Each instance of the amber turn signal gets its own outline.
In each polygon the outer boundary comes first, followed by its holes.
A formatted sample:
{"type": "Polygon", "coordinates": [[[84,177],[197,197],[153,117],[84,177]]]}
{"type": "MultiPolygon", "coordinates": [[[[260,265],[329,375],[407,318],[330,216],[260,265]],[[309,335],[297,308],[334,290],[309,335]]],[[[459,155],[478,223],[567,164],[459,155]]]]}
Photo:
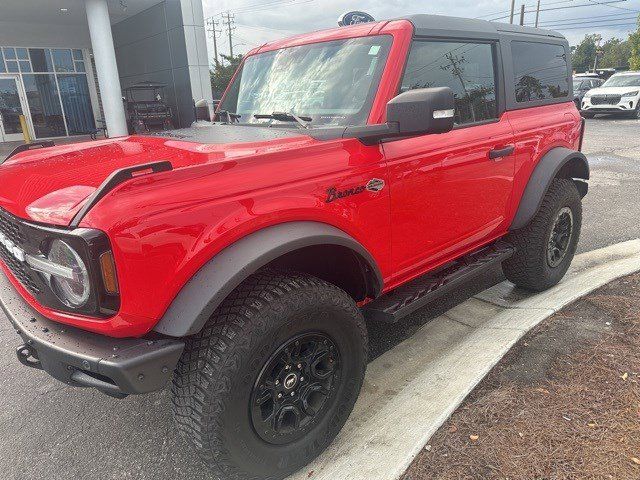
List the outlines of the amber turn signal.
{"type": "Polygon", "coordinates": [[[115,265],[112,252],[111,251],[107,251],[100,256],[100,263],[102,275],[104,286],[107,292],[111,294],[118,294],[118,283],[116,273],[115,265]]]}

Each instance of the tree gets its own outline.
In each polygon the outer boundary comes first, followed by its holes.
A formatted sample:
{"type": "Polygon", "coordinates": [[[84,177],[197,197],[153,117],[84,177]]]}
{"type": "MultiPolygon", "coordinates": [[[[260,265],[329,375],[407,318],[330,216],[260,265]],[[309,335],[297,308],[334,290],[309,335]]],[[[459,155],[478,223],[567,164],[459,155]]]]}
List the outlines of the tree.
{"type": "Polygon", "coordinates": [[[214,68],[210,72],[211,85],[213,92],[214,98],[220,98],[226,89],[242,60],[243,56],[239,55],[233,57],[222,54],[222,61],[217,63],[214,68]]]}
{"type": "Polygon", "coordinates": [[[598,34],[590,34],[585,36],[585,37],[575,48],[572,55],[572,62],[573,70],[579,73],[581,73],[592,69],[596,53],[598,34]]]}
{"type": "Polygon", "coordinates": [[[638,24],[638,29],[634,33],[630,34],[628,41],[630,48],[630,54],[629,65],[630,69],[635,70],[640,70],[640,17],[639,15],[638,24]]]}
{"type": "Polygon", "coordinates": [[[626,69],[629,68],[629,62],[631,55],[631,45],[629,41],[623,40],[616,38],[611,38],[602,45],[603,54],[599,60],[598,65],[603,68],[622,68],[626,69]]]}

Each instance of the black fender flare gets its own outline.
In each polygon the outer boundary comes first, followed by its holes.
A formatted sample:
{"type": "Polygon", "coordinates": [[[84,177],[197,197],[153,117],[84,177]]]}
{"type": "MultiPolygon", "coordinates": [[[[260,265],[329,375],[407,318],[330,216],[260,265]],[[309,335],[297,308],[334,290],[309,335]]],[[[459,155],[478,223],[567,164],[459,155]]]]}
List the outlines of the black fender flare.
{"type": "Polygon", "coordinates": [[[585,155],[580,152],[563,147],[556,147],[547,152],[539,161],[530,177],[519,204],[517,211],[511,224],[510,230],[516,230],[524,227],[531,221],[538,211],[552,181],[557,177],[569,178],[574,180],[582,196],[586,195],[588,187],[586,181],[590,176],[589,164],[585,155]]]}
{"type": "Polygon", "coordinates": [[[374,276],[374,288],[376,295],[380,292],[383,282],[381,273],[373,256],[356,240],[342,230],[327,224],[309,221],[299,221],[280,224],[264,228],[246,236],[225,248],[200,268],[192,278],[184,285],[154,329],[158,333],[174,337],[182,337],[198,333],[216,309],[231,292],[253,273],[281,256],[301,248],[318,245],[333,245],[347,247],[357,254],[374,276]]]}

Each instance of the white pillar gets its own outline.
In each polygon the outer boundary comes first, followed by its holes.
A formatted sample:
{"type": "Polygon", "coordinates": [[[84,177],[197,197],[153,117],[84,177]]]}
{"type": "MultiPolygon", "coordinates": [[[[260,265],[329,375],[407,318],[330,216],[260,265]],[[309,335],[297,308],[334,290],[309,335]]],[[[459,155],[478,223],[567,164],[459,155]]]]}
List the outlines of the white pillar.
{"type": "Polygon", "coordinates": [[[110,137],[123,136],[128,134],[116,59],[108,8],[106,0],[86,0],[85,4],[88,24],[102,102],[107,130],[110,137]]]}

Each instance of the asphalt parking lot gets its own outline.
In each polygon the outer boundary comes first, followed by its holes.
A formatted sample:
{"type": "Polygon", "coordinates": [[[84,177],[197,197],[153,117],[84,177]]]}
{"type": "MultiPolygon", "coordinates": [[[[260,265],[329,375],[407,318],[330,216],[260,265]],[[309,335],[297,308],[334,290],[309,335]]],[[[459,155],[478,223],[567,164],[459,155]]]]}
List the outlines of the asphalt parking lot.
{"type": "MultiPolygon", "coordinates": [[[[92,391],[69,388],[34,370],[26,369],[19,364],[14,353],[19,341],[5,317],[0,313],[0,453],[0,470],[4,479],[123,478],[148,479],[203,479],[211,477],[176,434],[169,413],[171,404],[167,392],[117,401],[92,391]]],[[[585,198],[583,230],[579,251],[584,252],[634,238],[640,237],[640,152],[640,121],[606,118],[587,120],[587,132],[583,149],[589,158],[592,170],[589,195],[585,198]]],[[[421,310],[399,326],[371,326],[372,351],[375,357],[392,347],[433,317],[501,279],[497,271],[493,276],[487,277],[482,285],[474,284],[446,302],[421,310]]]]}

